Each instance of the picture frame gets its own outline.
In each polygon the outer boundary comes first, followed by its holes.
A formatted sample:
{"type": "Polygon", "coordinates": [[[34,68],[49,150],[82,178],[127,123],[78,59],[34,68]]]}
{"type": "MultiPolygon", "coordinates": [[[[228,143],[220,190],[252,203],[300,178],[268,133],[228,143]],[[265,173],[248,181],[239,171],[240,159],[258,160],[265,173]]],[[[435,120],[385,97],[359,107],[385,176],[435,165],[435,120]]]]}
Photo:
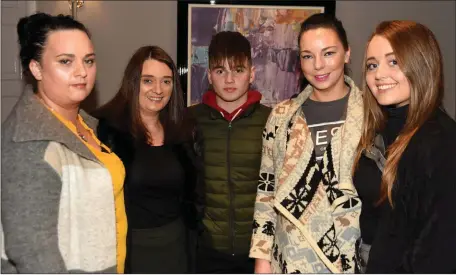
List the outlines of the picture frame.
{"type": "Polygon", "coordinates": [[[247,37],[252,47],[252,62],[255,67],[255,79],[251,87],[263,94],[261,103],[271,107],[299,92],[302,74],[300,69],[298,43],[297,39],[302,21],[314,13],[326,13],[335,14],[335,1],[309,1],[297,0],[293,1],[285,0],[264,1],[242,0],[237,1],[223,0],[178,0],[178,9],[177,65],[187,107],[200,103],[203,95],[210,87],[207,78],[207,50],[213,35],[220,31],[228,30],[240,32],[247,37]]]}

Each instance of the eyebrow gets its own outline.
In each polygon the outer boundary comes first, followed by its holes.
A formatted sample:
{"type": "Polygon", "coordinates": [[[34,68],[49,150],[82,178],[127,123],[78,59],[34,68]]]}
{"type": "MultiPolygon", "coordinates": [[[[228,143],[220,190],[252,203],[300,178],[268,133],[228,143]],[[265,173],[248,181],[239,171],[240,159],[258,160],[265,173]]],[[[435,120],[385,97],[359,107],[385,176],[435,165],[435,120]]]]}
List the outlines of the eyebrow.
{"type": "MultiPolygon", "coordinates": [[[[326,47],[321,50],[321,51],[325,51],[331,48],[338,48],[335,46],[328,46],[330,47],[326,47]]],[[[307,50],[303,50],[302,52],[301,50],[301,54],[303,52],[311,53],[311,52],[307,50]]]]}
{"type": "MultiPolygon", "coordinates": [[[[225,70],[227,69],[223,66],[219,65],[220,66],[216,66],[211,69],[212,70],[221,69],[225,70]]],[[[246,66],[245,66],[241,64],[242,65],[236,65],[234,66],[235,70],[237,68],[246,68],[246,66]]]]}
{"type": "MultiPolygon", "coordinates": [[[[68,57],[75,58],[75,55],[73,54],[64,53],[56,56],[57,57],[66,56],[68,57]]],[[[90,54],[87,54],[83,57],[85,58],[94,56],[93,57],[97,56],[94,54],[96,53],[88,53],[90,54]]]]}
{"type": "MultiPolygon", "coordinates": [[[[140,76],[143,78],[144,77],[150,77],[154,78],[157,76],[146,74],[140,76]]],[[[172,78],[172,76],[171,76],[165,75],[167,76],[163,76],[163,78],[172,78]]]]}
{"type": "MultiPolygon", "coordinates": [[[[390,53],[385,54],[385,57],[388,57],[394,55],[396,54],[394,52],[390,52],[390,53]]],[[[371,60],[375,60],[375,57],[370,57],[366,59],[366,62],[371,60]]]]}

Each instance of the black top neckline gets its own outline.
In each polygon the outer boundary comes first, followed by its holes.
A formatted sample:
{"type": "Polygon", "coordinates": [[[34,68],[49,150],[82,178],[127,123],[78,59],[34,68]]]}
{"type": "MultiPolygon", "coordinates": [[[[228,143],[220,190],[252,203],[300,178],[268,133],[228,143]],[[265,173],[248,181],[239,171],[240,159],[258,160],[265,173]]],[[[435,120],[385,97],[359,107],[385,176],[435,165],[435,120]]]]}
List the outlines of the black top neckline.
{"type": "Polygon", "coordinates": [[[385,143],[385,147],[388,148],[396,139],[404,127],[406,123],[408,112],[409,106],[408,104],[400,107],[384,107],[385,112],[386,110],[387,119],[385,127],[381,133],[383,137],[385,143]]]}
{"type": "Polygon", "coordinates": [[[159,145],[151,145],[147,143],[146,142],[146,146],[149,148],[157,149],[164,148],[167,146],[165,144],[159,145]]]}
{"type": "Polygon", "coordinates": [[[402,106],[398,107],[394,106],[383,107],[386,111],[388,118],[400,118],[405,120],[406,119],[409,107],[409,104],[402,106]]]}

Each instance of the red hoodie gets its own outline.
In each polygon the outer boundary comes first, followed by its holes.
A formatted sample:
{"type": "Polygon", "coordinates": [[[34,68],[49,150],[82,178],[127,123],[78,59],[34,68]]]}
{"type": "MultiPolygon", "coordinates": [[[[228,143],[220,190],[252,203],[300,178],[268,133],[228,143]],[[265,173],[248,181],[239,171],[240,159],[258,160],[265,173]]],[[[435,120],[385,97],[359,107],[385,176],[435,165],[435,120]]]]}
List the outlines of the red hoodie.
{"type": "Polygon", "coordinates": [[[233,111],[234,112],[229,113],[217,105],[216,101],[216,97],[217,97],[215,92],[211,90],[208,90],[203,96],[202,100],[203,104],[205,104],[215,109],[221,113],[224,118],[228,121],[232,121],[233,120],[250,106],[260,101],[262,97],[261,93],[255,90],[249,90],[248,93],[247,101],[242,105],[238,108],[233,111]]]}

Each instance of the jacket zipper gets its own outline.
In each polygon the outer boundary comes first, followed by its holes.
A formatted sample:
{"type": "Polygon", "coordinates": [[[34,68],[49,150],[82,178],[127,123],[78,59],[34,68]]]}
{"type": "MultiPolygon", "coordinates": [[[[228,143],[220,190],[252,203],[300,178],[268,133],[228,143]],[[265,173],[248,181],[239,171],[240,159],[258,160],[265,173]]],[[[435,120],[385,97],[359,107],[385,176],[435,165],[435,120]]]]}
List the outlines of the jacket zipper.
{"type": "MultiPolygon", "coordinates": [[[[237,116],[242,110],[243,109],[239,109],[238,111],[232,118],[228,125],[227,149],[227,169],[229,196],[230,205],[229,206],[229,229],[230,227],[229,237],[231,240],[231,252],[232,256],[235,256],[235,238],[236,234],[234,226],[235,211],[234,208],[234,188],[232,184],[231,178],[231,174],[230,151],[230,143],[232,123],[237,116]]],[[[221,113],[223,117],[223,113],[221,112],[221,113]]]]}

